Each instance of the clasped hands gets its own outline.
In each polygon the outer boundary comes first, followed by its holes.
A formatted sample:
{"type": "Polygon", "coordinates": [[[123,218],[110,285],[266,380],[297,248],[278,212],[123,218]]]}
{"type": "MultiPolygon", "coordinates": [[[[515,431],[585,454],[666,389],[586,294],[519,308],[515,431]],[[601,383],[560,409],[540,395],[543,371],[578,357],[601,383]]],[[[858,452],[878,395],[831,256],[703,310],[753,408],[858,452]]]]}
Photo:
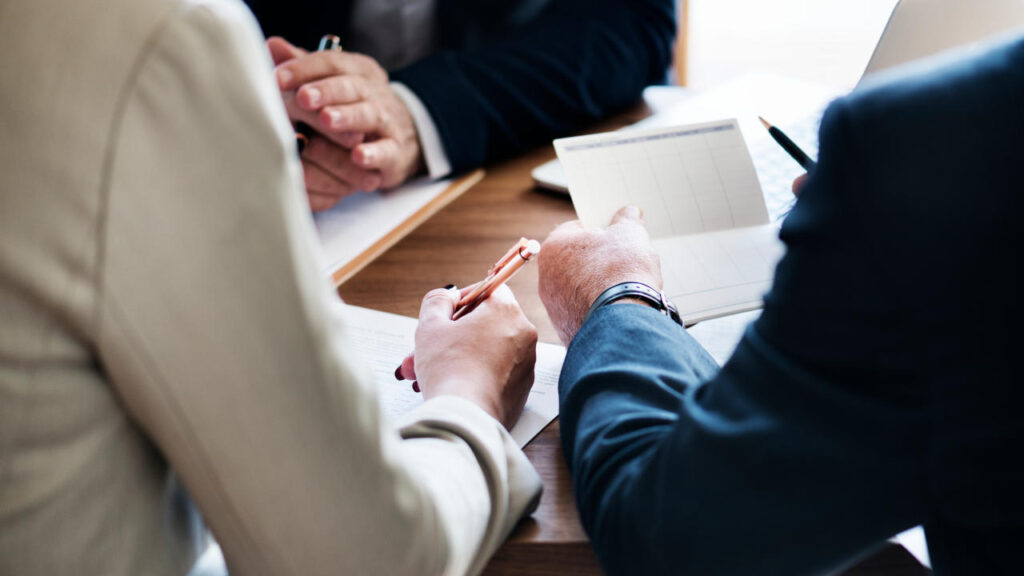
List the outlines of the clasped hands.
{"type": "Polygon", "coordinates": [[[387,72],[372,58],[354,53],[335,51],[308,52],[292,45],[282,38],[274,37],[266,42],[275,66],[275,76],[289,116],[293,122],[304,122],[316,131],[301,153],[303,172],[310,204],[313,211],[327,210],[343,198],[356,192],[395,187],[422,169],[424,164],[415,125],[411,113],[390,86],[387,72]]]}

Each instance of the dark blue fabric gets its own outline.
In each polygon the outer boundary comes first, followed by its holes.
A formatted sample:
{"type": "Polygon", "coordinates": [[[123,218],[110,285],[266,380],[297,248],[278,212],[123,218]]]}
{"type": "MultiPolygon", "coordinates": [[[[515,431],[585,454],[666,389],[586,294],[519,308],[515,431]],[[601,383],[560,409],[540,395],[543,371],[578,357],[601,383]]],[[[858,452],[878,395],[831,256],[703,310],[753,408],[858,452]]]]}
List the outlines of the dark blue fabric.
{"type": "MultiPolygon", "coordinates": [[[[645,86],[663,81],[671,60],[675,26],[675,0],[438,0],[440,50],[413,65],[390,73],[393,80],[404,83],[419,96],[435,121],[455,173],[516,154],[578,130],[636,102],[645,86]]],[[[271,0],[246,0],[256,15],[266,35],[280,35],[306,48],[315,48],[321,34],[347,29],[351,1],[301,0],[278,2],[271,0]]]]}
{"type": "Polygon", "coordinates": [[[608,574],[811,574],[833,570],[859,558],[899,531],[924,524],[936,574],[996,574],[1017,572],[1024,529],[1024,426],[1020,329],[1024,316],[1019,279],[1024,277],[1024,143],[1024,41],[1016,41],[970,61],[945,62],[896,81],[859,91],[830,105],[822,124],[820,161],[780,233],[787,247],[761,317],[747,331],[730,360],[719,371],[697,343],[668,319],[647,307],[622,303],[601,309],[588,320],[570,346],[560,381],[562,445],[573,475],[581,519],[608,574]]]}

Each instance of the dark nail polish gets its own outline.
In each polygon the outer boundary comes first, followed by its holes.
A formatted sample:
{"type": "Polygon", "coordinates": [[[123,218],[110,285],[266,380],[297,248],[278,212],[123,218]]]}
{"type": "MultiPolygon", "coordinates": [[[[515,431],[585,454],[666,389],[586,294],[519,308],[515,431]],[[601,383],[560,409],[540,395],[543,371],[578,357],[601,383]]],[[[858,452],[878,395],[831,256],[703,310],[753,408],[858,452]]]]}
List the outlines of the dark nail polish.
{"type": "Polygon", "coordinates": [[[412,386],[413,391],[418,393],[419,391],[420,393],[420,388],[417,381],[413,381],[412,386]]]}
{"type": "Polygon", "coordinates": [[[312,139],[313,130],[309,125],[303,122],[296,122],[294,128],[295,128],[298,151],[301,153],[308,144],[311,137],[312,139]]]}
{"type": "Polygon", "coordinates": [[[397,381],[405,380],[404,379],[401,374],[401,365],[399,365],[396,369],[394,374],[397,381]]]}
{"type": "Polygon", "coordinates": [[[450,284],[443,287],[447,290],[450,290],[454,288],[455,286],[454,284],[450,284]]]}

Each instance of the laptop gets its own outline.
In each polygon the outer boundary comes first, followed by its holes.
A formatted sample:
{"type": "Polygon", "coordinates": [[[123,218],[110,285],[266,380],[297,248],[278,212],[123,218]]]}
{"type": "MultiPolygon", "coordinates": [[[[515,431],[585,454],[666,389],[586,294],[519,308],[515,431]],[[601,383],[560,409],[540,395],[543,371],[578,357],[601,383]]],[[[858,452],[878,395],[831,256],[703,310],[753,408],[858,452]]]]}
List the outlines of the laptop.
{"type": "MultiPolygon", "coordinates": [[[[731,117],[738,118],[751,151],[770,211],[776,217],[784,214],[792,200],[788,185],[801,170],[766,137],[766,132],[756,124],[756,115],[763,115],[784,129],[803,149],[813,154],[817,149],[817,125],[827,103],[844,92],[772,75],[752,75],[700,93],[625,129],[648,128],[731,117]],[[792,116],[794,102],[804,106],[800,117],[792,116]]],[[[911,61],[957,47],[967,50],[981,48],[987,39],[1016,32],[1024,33],[1024,0],[899,0],[895,5],[858,84],[878,73],[911,61]]],[[[568,193],[567,180],[558,159],[554,159],[535,168],[531,174],[537,187],[568,193]]]]}
{"type": "Polygon", "coordinates": [[[984,45],[987,39],[1016,32],[1024,32],[1024,2],[1016,0],[902,0],[897,3],[869,61],[861,80],[872,74],[915,60],[958,47],[968,50],[984,45]]]}

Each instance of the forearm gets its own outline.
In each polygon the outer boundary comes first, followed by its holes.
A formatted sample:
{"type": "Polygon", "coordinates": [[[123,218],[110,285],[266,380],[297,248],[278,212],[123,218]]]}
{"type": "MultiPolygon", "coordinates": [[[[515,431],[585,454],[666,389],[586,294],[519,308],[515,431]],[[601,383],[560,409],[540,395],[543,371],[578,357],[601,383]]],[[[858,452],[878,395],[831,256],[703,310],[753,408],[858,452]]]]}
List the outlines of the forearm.
{"type": "Polygon", "coordinates": [[[621,574],[629,564],[635,573],[643,573],[646,566],[656,573],[661,554],[644,553],[641,549],[650,540],[647,527],[660,525],[652,518],[645,518],[647,499],[663,500],[652,491],[659,489],[659,480],[651,474],[650,462],[675,431],[688,393],[718,372],[715,363],[678,325],[651,308],[635,304],[620,304],[599,309],[582,327],[568,351],[560,382],[562,443],[573,478],[579,513],[606,570],[621,574]]]}
{"type": "Polygon", "coordinates": [[[641,2],[556,0],[538,20],[474,51],[442,51],[392,75],[417,93],[433,116],[455,172],[514,154],[558,136],[570,133],[636,101],[645,86],[662,80],[671,58],[671,45],[675,28],[672,2],[664,0],[645,0],[641,2]]]}
{"type": "Polygon", "coordinates": [[[854,390],[844,390],[798,368],[752,326],[729,361],[716,375],[712,363],[692,340],[672,336],[671,323],[652,310],[639,317],[622,304],[585,323],[568,354],[562,384],[562,428],[582,519],[607,573],[812,573],[833,570],[883,539],[921,521],[919,438],[913,433],[919,413],[896,404],[865,402],[854,390]]]}
{"type": "Polygon", "coordinates": [[[504,541],[521,517],[535,510],[541,494],[540,480],[532,466],[504,428],[474,404],[453,396],[443,396],[428,401],[399,422],[402,435],[406,440],[402,449],[406,455],[405,463],[416,476],[427,470],[422,487],[436,502],[464,502],[465,506],[451,506],[438,509],[450,554],[447,574],[475,574],[482,570],[493,553],[504,541]]]}

